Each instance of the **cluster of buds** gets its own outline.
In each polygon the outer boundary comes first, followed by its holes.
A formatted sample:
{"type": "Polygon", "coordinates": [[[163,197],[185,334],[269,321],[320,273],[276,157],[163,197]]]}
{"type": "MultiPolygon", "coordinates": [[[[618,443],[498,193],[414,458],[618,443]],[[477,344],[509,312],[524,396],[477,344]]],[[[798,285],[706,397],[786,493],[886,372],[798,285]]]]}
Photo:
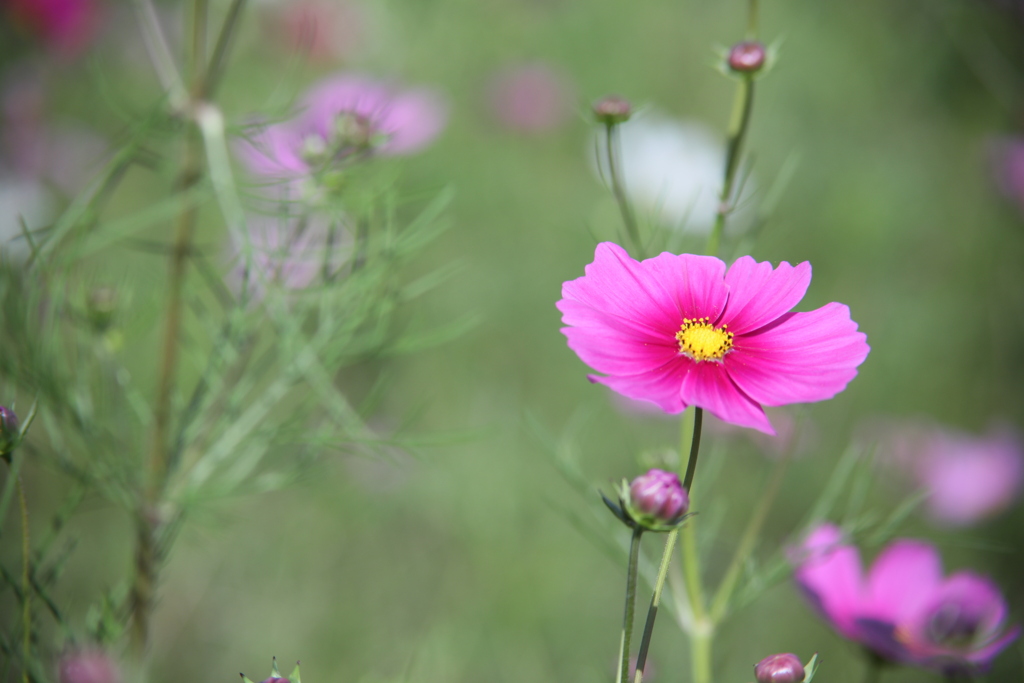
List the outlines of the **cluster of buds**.
{"type": "Polygon", "coordinates": [[[808,663],[806,668],[798,657],[791,653],[769,655],[754,666],[756,683],[809,683],[813,677],[817,658],[816,654],[808,663]]]}
{"type": "Polygon", "coordinates": [[[689,507],[689,495],[682,485],[678,475],[658,469],[651,469],[646,473],[634,479],[631,483],[624,480],[618,490],[618,505],[602,494],[605,503],[619,519],[631,528],[640,528],[650,531],[669,531],[678,527],[686,518],[689,507]]]}

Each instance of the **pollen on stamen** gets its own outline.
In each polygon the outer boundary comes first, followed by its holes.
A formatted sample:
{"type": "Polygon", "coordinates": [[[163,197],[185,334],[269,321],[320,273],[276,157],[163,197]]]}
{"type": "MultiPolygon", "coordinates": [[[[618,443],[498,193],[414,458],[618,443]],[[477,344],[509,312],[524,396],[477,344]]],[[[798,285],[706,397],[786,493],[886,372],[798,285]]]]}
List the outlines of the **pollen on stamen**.
{"type": "Polygon", "coordinates": [[[679,352],[698,362],[704,361],[719,362],[732,349],[734,334],[728,331],[726,324],[716,328],[707,317],[693,318],[684,318],[680,329],[675,336],[678,343],[679,352]]]}

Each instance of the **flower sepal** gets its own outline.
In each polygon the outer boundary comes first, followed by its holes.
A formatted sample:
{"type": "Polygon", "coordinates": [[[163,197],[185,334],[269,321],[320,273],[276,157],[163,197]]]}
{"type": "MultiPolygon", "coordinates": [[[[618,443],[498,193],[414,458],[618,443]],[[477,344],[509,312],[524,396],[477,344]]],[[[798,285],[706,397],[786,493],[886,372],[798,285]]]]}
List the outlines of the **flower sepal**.
{"type": "MultiPolygon", "coordinates": [[[[261,683],[301,683],[299,662],[297,662],[292,672],[287,678],[281,675],[275,656],[272,661],[272,669],[269,677],[263,680],[261,683]]],[[[254,683],[243,673],[240,675],[244,683],[254,683]]]]}

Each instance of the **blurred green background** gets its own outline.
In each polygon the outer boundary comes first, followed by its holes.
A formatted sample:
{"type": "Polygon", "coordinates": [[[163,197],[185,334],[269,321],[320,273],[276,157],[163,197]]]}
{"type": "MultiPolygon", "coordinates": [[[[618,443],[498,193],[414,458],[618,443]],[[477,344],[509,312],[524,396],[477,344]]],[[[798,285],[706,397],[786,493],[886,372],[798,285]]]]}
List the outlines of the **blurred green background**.
{"type": "MultiPolygon", "coordinates": [[[[386,459],[325,452],[292,489],[217,502],[192,514],[164,573],[155,620],[153,677],[156,681],[263,679],[275,654],[286,671],[301,658],[305,681],[534,682],[610,680],[616,656],[624,569],[573,522],[591,519],[597,493],[585,498],[562,477],[536,426],[556,440],[570,433],[583,475],[596,488],[641,473],[641,454],[676,445],[677,422],[619,411],[564,342],[556,309],[562,281],[581,276],[597,240],[618,217],[608,192],[589,170],[590,101],[612,91],[675,117],[701,121],[724,137],[734,84],[715,70],[716,48],[743,38],[745,2],[565,0],[368,0],[358,5],[358,41],[345,55],[298,65],[274,39],[276,7],[254,3],[244,22],[219,100],[229,121],[241,123],[276,93],[297,93],[320,77],[343,69],[439,87],[450,100],[450,121],[441,138],[425,152],[400,161],[402,193],[425,195],[454,187],[449,230],[414,263],[418,272],[458,261],[463,270],[421,303],[416,318],[438,325],[472,312],[482,319],[474,330],[442,346],[389,361],[382,420],[405,420],[437,444],[386,459]],[[501,126],[487,98],[495,72],[520,64],[547,64],[567,85],[568,114],[548,130],[524,132],[501,126]]],[[[847,303],[873,349],[855,381],[835,400],[799,411],[817,434],[812,449],[793,462],[756,554],[764,559],[789,542],[860,424],[874,416],[925,416],[976,433],[997,418],[1021,425],[1024,366],[1024,218],[996,188],[991,167],[993,142],[1024,127],[1024,26],[1020,9],[964,0],[834,3],[767,0],[762,6],[761,37],[779,45],[777,66],[758,84],[749,147],[759,187],[766,189],[789,159],[796,169],[751,255],[760,260],[813,263],[814,277],[802,311],[836,300],[847,303]]],[[[816,619],[787,580],[729,619],[715,647],[716,680],[747,683],[752,663],[776,651],[822,656],[822,681],[860,681],[860,653],[816,619]]],[[[85,57],[47,69],[54,115],[79,120],[113,140],[118,132],[116,107],[142,107],[160,95],[147,64],[107,34],[85,57]]],[[[723,570],[772,463],[744,440],[709,434],[696,485],[709,518],[721,517],[704,555],[712,584],[723,570]]],[[[123,512],[92,498],[68,531],[81,540],[57,593],[73,620],[131,568],[131,521],[123,512]]],[[[932,539],[942,547],[947,570],[972,567],[998,580],[1019,620],[1024,591],[1023,513],[1019,505],[987,523],[962,531],[941,530],[913,514],[898,533],[932,539]]],[[[663,612],[652,649],[653,683],[690,680],[686,640],[669,615],[663,612]]],[[[160,286],[164,266],[115,247],[90,266],[160,286]]],[[[110,212],[123,215],[160,197],[166,181],[138,173],[114,197],[110,212]]],[[[29,495],[42,509],[60,497],[59,473],[30,464],[29,495]]],[[[990,681],[1024,680],[1024,652],[1018,643],[998,659],[990,681]]],[[[868,500],[884,517],[908,492],[880,475],[868,500]]],[[[200,242],[220,244],[226,232],[213,208],[202,213],[200,242]]],[[[886,682],[936,680],[932,674],[903,669],[886,673],[886,682]]],[[[123,22],[119,34],[135,31],[128,8],[110,5],[106,16],[123,22]]],[[[180,27],[184,9],[162,2],[163,19],[180,27]]],[[[373,365],[351,370],[353,387],[382,369],[373,365]]],[[[29,58],[21,47],[4,50],[9,67],[29,58]]],[[[13,517],[2,554],[15,559],[13,517]]],[[[661,542],[649,537],[644,549],[656,559],[661,542]]],[[[155,347],[127,349],[141,359],[155,355],[155,347]]],[[[618,544],[629,534],[607,523],[618,544]]]]}

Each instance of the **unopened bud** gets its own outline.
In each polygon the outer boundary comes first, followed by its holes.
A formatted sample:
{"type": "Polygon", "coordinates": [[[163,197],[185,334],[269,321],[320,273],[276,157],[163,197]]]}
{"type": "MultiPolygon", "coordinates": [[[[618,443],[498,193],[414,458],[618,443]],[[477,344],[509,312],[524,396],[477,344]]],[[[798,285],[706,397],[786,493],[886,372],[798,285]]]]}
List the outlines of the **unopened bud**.
{"type": "Polygon", "coordinates": [[[598,122],[607,125],[613,125],[625,122],[630,118],[632,111],[630,102],[621,96],[615,95],[608,95],[596,101],[593,106],[593,111],[598,122]]]}
{"type": "Polygon", "coordinates": [[[801,661],[795,654],[785,653],[772,655],[764,659],[755,666],[755,676],[757,683],[801,683],[805,677],[805,670],[801,661]]]}
{"type": "Polygon", "coordinates": [[[100,650],[83,650],[69,653],[62,657],[58,665],[58,676],[60,683],[120,683],[120,674],[116,663],[105,653],[100,650]]]}
{"type": "Polygon", "coordinates": [[[689,497],[676,474],[658,469],[651,469],[645,474],[634,479],[628,490],[629,508],[638,523],[649,528],[676,525],[687,512],[689,505],[689,497]]]}
{"type": "Polygon", "coordinates": [[[334,123],[334,133],[340,150],[352,149],[362,150],[372,147],[375,140],[375,131],[370,118],[350,112],[343,112],[336,117],[334,123]]]}
{"type": "Polygon", "coordinates": [[[766,60],[766,50],[764,45],[757,41],[744,41],[732,46],[728,56],[728,65],[731,70],[741,73],[755,73],[763,67],[766,60]]]}
{"type": "Polygon", "coordinates": [[[16,445],[19,434],[20,423],[15,413],[5,406],[0,406],[0,454],[7,457],[16,445]]]}

